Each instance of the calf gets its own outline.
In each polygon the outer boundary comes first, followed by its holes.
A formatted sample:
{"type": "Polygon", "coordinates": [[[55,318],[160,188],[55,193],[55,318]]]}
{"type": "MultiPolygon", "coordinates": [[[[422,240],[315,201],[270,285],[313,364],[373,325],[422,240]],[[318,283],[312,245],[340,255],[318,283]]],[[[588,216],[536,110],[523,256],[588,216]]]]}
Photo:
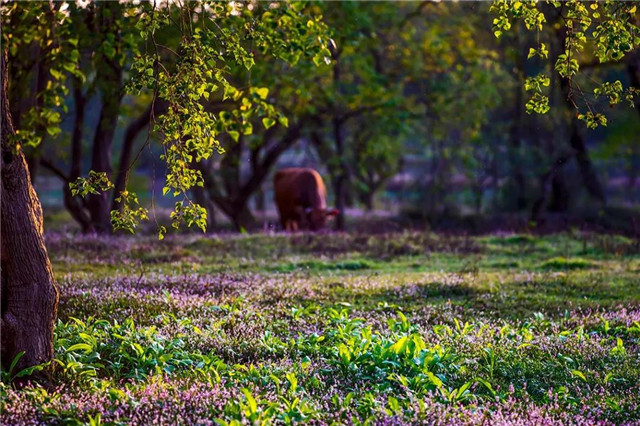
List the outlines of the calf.
{"type": "Polygon", "coordinates": [[[314,170],[310,168],[287,168],[277,172],[274,177],[274,185],[275,199],[279,213],[282,228],[288,231],[296,231],[307,227],[314,231],[320,230],[326,226],[327,219],[338,214],[338,210],[326,208],[326,190],[321,176],[314,170]]]}

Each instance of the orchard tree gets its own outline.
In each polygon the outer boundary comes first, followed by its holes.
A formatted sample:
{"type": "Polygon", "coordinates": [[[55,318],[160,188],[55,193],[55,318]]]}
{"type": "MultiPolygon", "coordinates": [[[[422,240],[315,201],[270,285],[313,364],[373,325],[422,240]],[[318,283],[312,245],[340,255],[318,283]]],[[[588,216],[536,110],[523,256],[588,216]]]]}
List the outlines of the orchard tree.
{"type": "MultiPolygon", "coordinates": [[[[250,3],[186,3],[182,5],[171,3],[154,4],[139,16],[136,29],[146,41],[147,48],[133,61],[128,89],[135,93],[152,92],[152,103],[162,101],[167,103],[167,112],[154,120],[154,130],[162,137],[163,159],[168,167],[165,191],[178,198],[172,216],[172,226],[176,228],[183,224],[205,228],[207,212],[188,197],[189,188],[203,184],[200,172],[191,166],[196,162],[211,157],[220,147],[218,139],[222,133],[236,138],[247,132],[251,117],[260,117],[266,127],[276,121],[286,124],[285,118],[266,101],[267,87],[236,87],[227,77],[230,64],[240,64],[250,69],[258,57],[243,46],[248,41],[259,48],[262,55],[278,57],[293,63],[305,55],[324,61],[329,55],[327,48],[329,41],[320,17],[306,16],[304,3],[273,3],[271,8],[254,12],[250,3]],[[239,106],[217,115],[205,109],[205,104],[216,94],[239,102],[239,106]],[[181,35],[176,46],[165,46],[158,42],[161,34],[170,30],[179,31],[181,35]],[[168,49],[175,58],[165,61],[159,52],[168,49]]],[[[78,54],[68,12],[62,7],[55,8],[52,3],[16,3],[2,3],[2,162],[1,194],[2,198],[2,310],[1,323],[3,368],[7,368],[15,359],[17,370],[49,362],[53,355],[52,339],[58,299],[56,284],[44,243],[41,205],[31,183],[23,149],[25,145],[39,143],[36,126],[23,123],[18,130],[13,125],[9,100],[10,85],[13,78],[7,60],[9,52],[21,43],[37,42],[41,49],[53,45],[49,52],[49,67],[62,75],[63,68],[82,79],[78,66],[78,54]]],[[[60,115],[58,109],[64,109],[63,97],[67,90],[66,79],[50,71],[54,79],[35,97],[43,97],[42,109],[33,116],[54,133],[59,131],[60,115]]],[[[111,211],[110,220],[114,227],[133,231],[141,219],[147,219],[148,211],[139,206],[136,195],[126,189],[117,194],[123,208],[111,211]]],[[[104,170],[92,170],[87,177],[80,177],[71,184],[72,195],[97,195],[113,186],[104,170]]],[[[163,238],[167,230],[160,226],[159,237],[163,238]]],[[[114,18],[110,12],[104,19],[114,18]]]]}

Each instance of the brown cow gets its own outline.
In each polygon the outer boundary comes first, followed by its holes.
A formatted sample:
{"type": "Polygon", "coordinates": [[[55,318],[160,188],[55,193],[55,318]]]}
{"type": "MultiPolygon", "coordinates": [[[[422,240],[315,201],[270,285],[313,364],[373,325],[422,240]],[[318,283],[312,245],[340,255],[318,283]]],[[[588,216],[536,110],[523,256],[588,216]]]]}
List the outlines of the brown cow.
{"type": "Polygon", "coordinates": [[[274,187],[275,199],[279,213],[282,226],[286,231],[294,231],[308,227],[314,231],[319,230],[325,227],[328,217],[337,215],[339,210],[326,208],[326,190],[321,176],[314,170],[310,168],[287,168],[277,172],[274,177],[274,187]]]}

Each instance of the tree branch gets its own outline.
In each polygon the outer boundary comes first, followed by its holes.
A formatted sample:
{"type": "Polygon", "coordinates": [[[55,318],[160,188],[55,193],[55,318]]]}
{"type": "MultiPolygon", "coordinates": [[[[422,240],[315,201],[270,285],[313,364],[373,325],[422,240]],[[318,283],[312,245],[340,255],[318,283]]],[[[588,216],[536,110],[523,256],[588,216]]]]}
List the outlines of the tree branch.
{"type": "Polygon", "coordinates": [[[44,167],[52,172],[62,180],[66,183],[70,183],[70,178],[60,169],[51,162],[47,160],[44,158],[40,158],[40,164],[44,167]]]}
{"type": "Polygon", "coordinates": [[[143,113],[130,123],[125,132],[119,165],[115,183],[111,209],[116,210],[120,208],[121,203],[115,200],[120,197],[121,192],[125,190],[127,184],[129,172],[135,161],[131,162],[131,155],[134,143],[140,132],[149,124],[153,117],[161,114],[166,110],[168,106],[167,102],[157,99],[153,103],[148,106],[143,113]]]}
{"type": "Polygon", "coordinates": [[[259,187],[270,170],[282,153],[288,149],[300,138],[302,129],[307,121],[302,117],[296,125],[289,127],[287,132],[281,140],[273,147],[268,151],[252,174],[247,182],[242,186],[238,192],[238,198],[235,203],[244,204],[255,190],[259,187]]]}

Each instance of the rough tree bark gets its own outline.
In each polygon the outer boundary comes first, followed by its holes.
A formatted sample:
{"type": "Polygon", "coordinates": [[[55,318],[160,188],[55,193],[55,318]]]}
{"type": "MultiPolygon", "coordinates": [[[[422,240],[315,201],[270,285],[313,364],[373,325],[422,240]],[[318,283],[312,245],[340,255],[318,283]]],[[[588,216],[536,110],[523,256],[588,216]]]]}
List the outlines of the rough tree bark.
{"type": "Polygon", "coordinates": [[[58,293],[47,251],[44,243],[41,205],[31,182],[25,158],[21,150],[15,143],[15,130],[12,123],[8,98],[8,73],[6,68],[7,52],[2,54],[0,74],[2,78],[1,103],[2,110],[1,143],[2,164],[0,193],[1,199],[1,232],[1,313],[0,324],[2,365],[6,369],[19,353],[25,351],[13,371],[19,371],[26,367],[50,361],[53,356],[53,330],[58,300],[58,293]]]}

